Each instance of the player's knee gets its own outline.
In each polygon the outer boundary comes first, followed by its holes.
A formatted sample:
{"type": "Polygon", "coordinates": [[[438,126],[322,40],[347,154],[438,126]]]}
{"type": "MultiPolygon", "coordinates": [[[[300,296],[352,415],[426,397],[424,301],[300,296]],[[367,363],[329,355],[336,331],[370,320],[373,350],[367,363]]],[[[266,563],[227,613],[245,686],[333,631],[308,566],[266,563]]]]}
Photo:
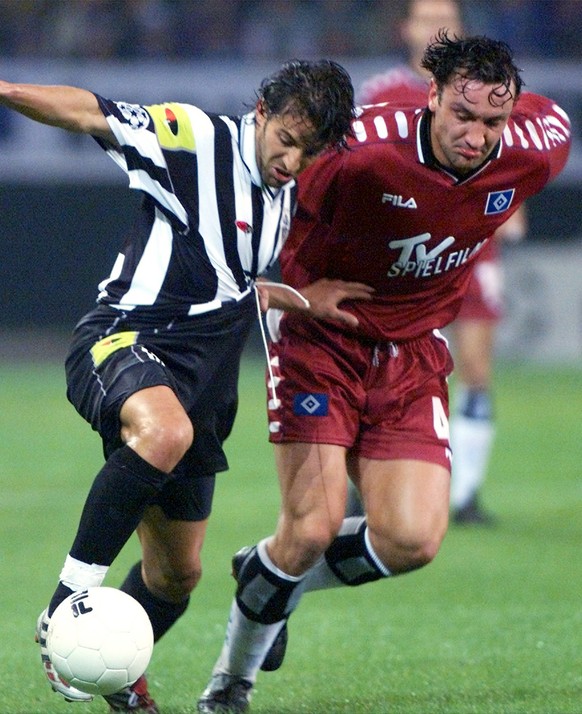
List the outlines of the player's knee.
{"type": "Polygon", "coordinates": [[[185,414],[184,417],[165,421],[150,422],[140,426],[136,436],[136,441],[139,445],[138,451],[147,455],[148,461],[161,470],[171,472],[183,457],[193,442],[194,432],[190,421],[185,414]]]}
{"type": "Polygon", "coordinates": [[[374,544],[375,551],[384,564],[393,574],[409,572],[424,567],[433,561],[439,551],[442,540],[438,535],[406,534],[398,534],[378,539],[380,542],[374,544]]]}

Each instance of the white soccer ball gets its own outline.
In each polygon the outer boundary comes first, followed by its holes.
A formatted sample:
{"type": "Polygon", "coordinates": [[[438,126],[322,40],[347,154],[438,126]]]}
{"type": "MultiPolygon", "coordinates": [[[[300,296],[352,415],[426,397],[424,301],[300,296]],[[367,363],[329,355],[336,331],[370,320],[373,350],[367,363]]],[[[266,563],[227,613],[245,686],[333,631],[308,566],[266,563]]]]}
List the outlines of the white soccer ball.
{"type": "Polygon", "coordinates": [[[147,614],[142,606],[132,597],[120,590],[109,587],[92,587],[74,593],[59,605],[50,619],[46,638],[48,653],[52,664],[59,675],[74,687],[84,692],[97,695],[112,694],[135,682],[145,671],[151,658],[153,647],[153,630],[147,614]]]}

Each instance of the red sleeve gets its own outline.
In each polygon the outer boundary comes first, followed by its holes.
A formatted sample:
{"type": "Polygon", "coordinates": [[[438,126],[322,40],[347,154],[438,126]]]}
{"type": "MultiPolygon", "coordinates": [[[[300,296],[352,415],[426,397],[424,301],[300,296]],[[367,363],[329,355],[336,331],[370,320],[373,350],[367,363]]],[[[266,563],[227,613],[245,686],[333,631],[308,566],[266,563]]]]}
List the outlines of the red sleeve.
{"type": "Polygon", "coordinates": [[[420,106],[426,106],[429,84],[427,80],[412,70],[407,65],[395,67],[384,73],[375,75],[366,80],[362,86],[359,99],[360,104],[378,104],[388,102],[393,102],[401,104],[414,104],[420,106]]]}
{"type": "Polygon", "coordinates": [[[398,83],[385,86],[380,86],[375,91],[370,93],[367,104],[377,104],[389,102],[401,104],[413,104],[423,108],[427,103],[428,92],[427,88],[421,85],[414,85],[403,83],[398,83]]]}
{"type": "Polygon", "coordinates": [[[571,123],[566,112],[552,100],[539,95],[527,92],[521,95],[516,104],[504,134],[504,140],[507,145],[521,146],[525,149],[538,149],[540,158],[546,163],[547,175],[547,181],[551,180],[565,167],[570,151],[572,138],[571,133],[571,123]]]}

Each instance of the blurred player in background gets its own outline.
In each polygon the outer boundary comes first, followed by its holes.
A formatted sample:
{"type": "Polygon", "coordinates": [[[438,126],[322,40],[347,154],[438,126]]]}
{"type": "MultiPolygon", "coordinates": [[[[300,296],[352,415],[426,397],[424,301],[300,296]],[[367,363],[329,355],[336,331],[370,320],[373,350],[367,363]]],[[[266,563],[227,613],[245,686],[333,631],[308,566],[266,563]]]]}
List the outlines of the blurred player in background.
{"type": "Polygon", "coordinates": [[[232,565],[237,584],[221,652],[197,707],[202,714],[246,712],[259,669],[275,670],[283,660],[288,619],[306,591],[344,586],[357,586],[413,571],[428,564],[437,554],[448,527],[450,500],[450,449],[448,415],[448,377],[453,367],[448,347],[439,330],[455,319],[472,274],[473,262],[501,224],[564,168],[571,143],[570,120],[552,100],[533,94],[520,95],[522,81],[508,45],[481,36],[456,39],[441,32],[426,49],[421,66],[432,75],[424,103],[370,106],[356,119],[349,152],[326,152],[300,178],[298,211],[281,258],[282,279],[301,291],[323,278],[359,281],[375,289],[371,300],[349,301],[342,306],[359,321],[355,328],[286,313],[270,321],[269,435],[274,446],[281,493],[281,507],[275,534],[235,554],[232,565]],[[348,472],[359,488],[366,516],[345,518],[348,472]]]}
{"type": "MultiPolygon", "coordinates": [[[[455,390],[451,418],[451,439],[453,454],[451,492],[452,521],[461,524],[492,525],[496,519],[481,506],[480,491],[486,475],[495,430],[492,385],[496,327],[502,315],[502,269],[497,241],[517,241],[524,237],[526,230],[526,211],[522,205],[495,233],[496,241],[490,241],[477,260],[468,290],[457,318],[450,328],[453,337],[455,390]]],[[[430,76],[421,66],[424,49],[441,28],[446,28],[451,35],[463,35],[462,7],[458,0],[410,0],[407,5],[407,13],[401,24],[401,35],[407,51],[407,63],[371,78],[363,84],[358,99],[361,104],[416,102],[425,101],[430,76]]],[[[358,513],[358,494],[351,484],[348,513],[358,513]]]]}
{"type": "MultiPolygon", "coordinates": [[[[290,61],[260,85],[254,110],[237,117],[209,114],[191,105],[174,103],[146,106],[108,100],[82,88],[0,83],[0,104],[40,122],[94,137],[129,177],[130,187],[142,193],[141,210],[108,279],[100,284],[96,308],[79,321],[66,362],[67,394],[73,405],[101,436],[106,462],[95,478],[85,502],[78,529],[49,606],[38,618],[37,633],[44,670],[52,689],[69,701],[89,701],[93,697],[70,686],[53,669],[46,648],[46,635],[52,612],[73,592],[101,584],[111,564],[136,529],[142,546],[142,559],[130,571],[121,589],[136,598],[148,612],[157,642],[186,610],[191,592],[201,577],[200,555],[211,510],[216,473],[229,467],[222,447],[231,430],[237,408],[237,382],[242,349],[258,311],[254,291],[256,279],[274,263],[287,236],[296,201],[295,177],[327,147],[343,148],[354,114],[352,79],[339,64],[326,60],[319,62],[290,61]]],[[[158,713],[143,676],[135,684],[105,698],[113,711],[158,713]]],[[[281,287],[259,287],[261,308],[274,305],[305,310],[307,306],[281,287]]],[[[335,305],[349,294],[356,298],[362,289],[330,285],[327,281],[320,314],[342,318],[335,305]]],[[[311,292],[313,315],[317,300],[311,292]]]]}

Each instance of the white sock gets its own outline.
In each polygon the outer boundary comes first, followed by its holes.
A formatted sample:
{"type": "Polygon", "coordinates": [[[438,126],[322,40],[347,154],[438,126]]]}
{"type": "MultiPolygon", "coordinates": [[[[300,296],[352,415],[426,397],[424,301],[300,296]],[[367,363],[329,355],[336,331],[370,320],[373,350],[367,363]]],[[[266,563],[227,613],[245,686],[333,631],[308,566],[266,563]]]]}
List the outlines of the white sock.
{"type": "Polygon", "coordinates": [[[453,509],[458,510],[468,504],[472,498],[476,496],[485,478],[495,431],[493,424],[490,420],[470,418],[463,415],[456,415],[451,421],[451,442],[453,453],[451,491],[451,504],[453,509]]]}
{"type": "MultiPolygon", "coordinates": [[[[223,647],[212,674],[231,674],[240,676],[254,683],[259,669],[266,655],[280,630],[285,623],[284,619],[271,624],[263,624],[247,618],[240,609],[235,598],[232,603],[223,647]]],[[[269,539],[264,539],[256,546],[262,564],[281,579],[297,583],[302,580],[303,576],[298,577],[289,575],[280,570],[271,560],[267,552],[267,544],[269,539]]],[[[301,593],[297,587],[297,593],[294,598],[298,600],[301,593]]],[[[267,593],[269,587],[267,583],[267,593]]]]}
{"type": "Polygon", "coordinates": [[[232,603],[225,639],[220,655],[213,670],[213,674],[234,674],[254,683],[259,669],[267,653],[284,623],[284,620],[273,624],[266,625],[249,620],[241,611],[235,598],[232,603]]]}
{"type": "Polygon", "coordinates": [[[72,557],[68,554],[59,577],[60,581],[67,587],[75,592],[90,587],[100,587],[110,567],[102,565],[85,563],[72,557]]]}

